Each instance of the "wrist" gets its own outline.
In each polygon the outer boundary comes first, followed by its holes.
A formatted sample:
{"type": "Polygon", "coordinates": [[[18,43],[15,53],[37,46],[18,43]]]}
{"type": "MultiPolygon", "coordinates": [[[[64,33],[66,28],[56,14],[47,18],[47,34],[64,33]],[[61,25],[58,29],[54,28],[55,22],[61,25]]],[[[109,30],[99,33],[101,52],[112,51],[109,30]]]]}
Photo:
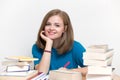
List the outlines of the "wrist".
{"type": "Polygon", "coordinates": [[[51,51],[49,50],[44,50],[44,52],[51,53],[51,51]]]}

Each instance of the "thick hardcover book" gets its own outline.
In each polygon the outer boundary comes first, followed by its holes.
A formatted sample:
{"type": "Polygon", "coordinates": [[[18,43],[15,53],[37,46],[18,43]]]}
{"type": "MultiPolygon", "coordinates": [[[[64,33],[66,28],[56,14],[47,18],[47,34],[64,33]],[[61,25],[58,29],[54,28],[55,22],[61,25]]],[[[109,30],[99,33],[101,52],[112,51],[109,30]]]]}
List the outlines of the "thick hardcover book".
{"type": "Polygon", "coordinates": [[[101,60],[105,60],[113,56],[114,52],[114,50],[112,49],[108,50],[106,50],[108,51],[103,53],[95,52],[85,52],[83,56],[83,59],[90,59],[101,60]]]}
{"type": "Polygon", "coordinates": [[[108,66],[112,64],[112,57],[109,58],[105,60],[98,60],[88,59],[84,59],[84,65],[88,65],[97,66],[108,66]]]}
{"type": "Polygon", "coordinates": [[[112,77],[109,75],[87,75],[87,80],[112,80],[112,77]]]}
{"type": "Polygon", "coordinates": [[[78,72],[71,70],[51,70],[49,74],[49,80],[59,80],[57,79],[62,80],[82,80],[82,77],[80,72],[78,72]]]}
{"type": "Polygon", "coordinates": [[[31,76],[36,75],[37,71],[35,70],[29,70],[31,71],[23,72],[4,72],[0,73],[0,80],[28,80],[31,76]]]}
{"type": "Polygon", "coordinates": [[[104,45],[92,45],[87,48],[86,51],[91,52],[106,52],[108,49],[108,45],[106,44],[102,44],[104,45]]]}
{"type": "Polygon", "coordinates": [[[88,74],[90,74],[94,75],[92,74],[97,75],[112,75],[112,71],[113,73],[112,68],[111,66],[104,66],[106,67],[100,66],[88,66],[88,74]]]}

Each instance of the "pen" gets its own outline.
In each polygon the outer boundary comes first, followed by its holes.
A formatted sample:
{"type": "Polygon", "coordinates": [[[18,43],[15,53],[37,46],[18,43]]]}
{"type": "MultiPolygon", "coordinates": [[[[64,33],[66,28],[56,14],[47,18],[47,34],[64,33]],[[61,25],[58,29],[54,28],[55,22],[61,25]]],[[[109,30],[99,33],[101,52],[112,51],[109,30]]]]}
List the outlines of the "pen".
{"type": "Polygon", "coordinates": [[[70,63],[70,61],[68,61],[64,66],[65,69],[70,63]]]}

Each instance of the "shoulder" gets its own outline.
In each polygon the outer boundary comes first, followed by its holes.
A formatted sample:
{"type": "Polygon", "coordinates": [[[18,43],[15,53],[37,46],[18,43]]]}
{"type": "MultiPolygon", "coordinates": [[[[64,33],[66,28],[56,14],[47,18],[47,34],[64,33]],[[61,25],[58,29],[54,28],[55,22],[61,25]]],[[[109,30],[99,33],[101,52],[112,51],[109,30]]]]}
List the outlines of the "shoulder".
{"type": "Polygon", "coordinates": [[[33,44],[32,46],[32,50],[43,50],[41,49],[36,45],[38,44],[33,44]]]}
{"type": "Polygon", "coordinates": [[[81,45],[81,43],[75,40],[74,41],[74,45],[81,45]]]}
{"type": "Polygon", "coordinates": [[[78,48],[84,48],[84,47],[80,42],[76,41],[74,41],[73,46],[73,47],[78,48]]]}
{"type": "Polygon", "coordinates": [[[37,48],[38,48],[36,44],[33,44],[32,47],[32,49],[37,48]]]}
{"type": "Polygon", "coordinates": [[[84,52],[85,50],[84,46],[79,42],[74,40],[73,46],[73,50],[78,51],[84,52]]]}

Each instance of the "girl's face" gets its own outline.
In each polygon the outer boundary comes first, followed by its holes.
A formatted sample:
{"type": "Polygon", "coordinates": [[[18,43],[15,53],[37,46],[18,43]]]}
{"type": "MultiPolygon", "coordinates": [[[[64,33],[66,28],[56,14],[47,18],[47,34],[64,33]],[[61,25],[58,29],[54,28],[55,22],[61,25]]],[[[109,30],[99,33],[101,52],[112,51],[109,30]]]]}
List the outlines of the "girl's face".
{"type": "Polygon", "coordinates": [[[63,21],[61,17],[57,15],[50,17],[47,22],[45,26],[45,35],[51,39],[54,40],[60,38],[64,32],[64,25],[63,21]]]}

